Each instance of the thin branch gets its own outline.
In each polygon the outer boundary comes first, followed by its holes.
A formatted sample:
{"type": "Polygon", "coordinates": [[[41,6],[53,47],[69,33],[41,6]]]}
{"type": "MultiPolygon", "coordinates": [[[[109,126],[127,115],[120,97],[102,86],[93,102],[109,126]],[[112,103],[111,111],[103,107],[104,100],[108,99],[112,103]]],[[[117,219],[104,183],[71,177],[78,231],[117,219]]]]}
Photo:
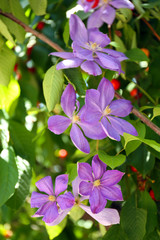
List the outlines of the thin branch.
{"type": "Polygon", "coordinates": [[[151,25],[145,18],[142,18],[143,21],[149,28],[158,40],[160,41],[160,37],[151,25]]]}
{"type": "MultiPolygon", "coordinates": [[[[65,51],[59,46],[59,45],[53,42],[44,35],[38,32],[25,24],[21,21],[15,17],[10,13],[4,13],[0,8],[0,15],[2,15],[10,19],[18,24],[23,27],[26,32],[29,32],[36,36],[36,37],[40,39],[53,48],[59,52],[65,51]]],[[[156,133],[159,135],[160,135],[160,128],[158,127],[148,119],[141,113],[135,108],[133,107],[132,113],[140,119],[149,127],[156,133]]],[[[115,93],[115,97],[119,99],[123,99],[122,95],[121,97],[116,91],[115,93]]],[[[153,28],[152,32],[154,30],[153,28]]],[[[160,41],[160,36],[159,39],[160,41]]]]}
{"type": "Polygon", "coordinates": [[[38,32],[27,25],[18,19],[10,13],[7,13],[3,12],[0,8],[0,15],[2,15],[10,19],[18,24],[23,27],[26,32],[29,32],[36,36],[36,37],[40,39],[44,42],[50,46],[54,49],[58,51],[58,52],[62,52],[63,50],[59,45],[53,42],[48,38],[44,35],[38,32]]]}
{"type": "MultiPolygon", "coordinates": [[[[159,135],[160,135],[160,128],[153,123],[148,119],[134,107],[133,106],[132,113],[136,116],[149,127],[156,133],[159,135]]],[[[123,97],[116,92],[115,93],[115,97],[118,99],[124,99],[123,97]]]]}

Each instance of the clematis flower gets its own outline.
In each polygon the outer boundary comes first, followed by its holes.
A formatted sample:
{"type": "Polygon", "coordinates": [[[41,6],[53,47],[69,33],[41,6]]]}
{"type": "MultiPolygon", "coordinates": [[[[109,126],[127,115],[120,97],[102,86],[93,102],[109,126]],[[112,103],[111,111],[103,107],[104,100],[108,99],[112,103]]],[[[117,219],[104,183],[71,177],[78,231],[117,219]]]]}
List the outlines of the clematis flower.
{"type": "Polygon", "coordinates": [[[124,132],[128,133],[132,135],[137,136],[138,134],[135,128],[128,122],[122,119],[121,118],[121,117],[125,117],[130,114],[131,110],[132,110],[132,106],[130,101],[122,99],[112,101],[114,97],[115,91],[111,82],[105,78],[102,78],[97,90],[93,89],[91,89],[86,91],[86,96],[85,101],[87,110],[84,118],[88,123],[97,122],[95,121],[100,122],[101,125],[104,131],[108,137],[114,140],[119,141],[121,140],[120,135],[123,135],[124,132]]]}
{"type": "Polygon", "coordinates": [[[77,15],[71,15],[69,25],[70,23],[70,36],[73,41],[72,45],[73,53],[69,52],[54,52],[50,54],[52,55],[64,58],[65,60],[57,64],[57,69],[75,68],[80,66],[82,70],[88,73],[88,74],[97,76],[102,74],[102,71],[100,67],[111,70],[116,71],[120,74],[122,71],[120,62],[128,58],[123,53],[110,49],[105,48],[110,42],[109,37],[105,34],[101,32],[96,28],[86,29],[85,25],[77,15]]]}
{"type": "Polygon", "coordinates": [[[82,6],[85,12],[87,12],[91,9],[93,9],[97,7],[99,3],[99,0],[79,0],[78,3],[78,4],[82,6]]]}
{"type": "Polygon", "coordinates": [[[86,153],[90,153],[90,147],[88,142],[80,128],[81,127],[87,137],[94,139],[102,139],[106,137],[106,135],[100,125],[100,123],[96,123],[96,127],[91,127],[94,126],[94,123],[90,124],[85,122],[83,119],[83,115],[85,115],[85,107],[83,108],[79,111],[79,103],[76,99],[76,94],[74,89],[72,85],[70,84],[69,83],[62,95],[61,100],[61,105],[64,112],[68,117],[57,115],[51,116],[48,120],[48,126],[49,130],[56,134],[60,134],[64,132],[69,126],[71,123],[72,125],[70,133],[70,136],[73,143],[78,149],[86,153]]]}
{"type": "Polygon", "coordinates": [[[122,201],[123,199],[120,186],[116,184],[121,180],[121,178],[125,174],[117,170],[107,170],[106,172],[106,164],[101,161],[98,156],[99,155],[95,155],[93,158],[92,163],[92,167],[87,163],[78,163],[78,175],[81,180],[79,187],[79,193],[83,196],[89,196],[89,200],[90,206],[92,213],[100,213],[105,207],[107,203],[107,199],[113,201],[122,201]]]}
{"type": "Polygon", "coordinates": [[[104,22],[110,25],[112,24],[116,16],[116,9],[123,8],[125,8],[134,9],[134,5],[128,0],[102,0],[98,1],[98,4],[95,4],[95,7],[89,2],[89,4],[87,0],[85,1],[82,1],[84,0],[78,2],[84,9],[85,12],[88,12],[89,10],[96,7],[97,10],[91,14],[89,18],[88,19],[87,26],[88,28],[92,28],[96,27],[97,28],[101,27],[104,22]]]}
{"type": "Polygon", "coordinates": [[[35,214],[31,217],[42,217],[43,215],[43,219],[42,219],[45,223],[50,224],[56,220],[59,216],[61,217],[63,211],[68,211],[74,204],[74,198],[70,191],[68,192],[59,196],[58,197],[59,194],[67,189],[68,179],[68,174],[64,174],[57,177],[56,176],[55,185],[55,191],[53,191],[53,187],[52,180],[50,176],[47,176],[41,179],[37,182],[36,183],[37,188],[42,192],[47,193],[45,194],[36,192],[32,192],[31,199],[31,207],[34,208],[39,208],[35,214]],[[66,200],[65,201],[61,201],[62,198],[66,200]],[[58,207],[57,205],[58,202],[58,207]]]}

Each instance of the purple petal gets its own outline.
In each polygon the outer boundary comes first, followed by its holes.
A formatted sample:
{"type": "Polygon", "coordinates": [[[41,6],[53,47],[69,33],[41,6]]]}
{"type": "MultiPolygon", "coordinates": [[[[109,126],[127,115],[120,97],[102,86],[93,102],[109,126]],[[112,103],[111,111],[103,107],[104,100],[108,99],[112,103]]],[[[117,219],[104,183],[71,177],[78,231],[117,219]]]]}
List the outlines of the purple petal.
{"type": "Polygon", "coordinates": [[[47,193],[49,195],[54,195],[53,190],[53,185],[51,176],[47,176],[41,179],[37,182],[36,181],[36,185],[40,192],[41,191],[47,193]]]}
{"type": "Polygon", "coordinates": [[[102,46],[102,48],[106,46],[111,42],[109,37],[107,36],[108,35],[101,32],[96,28],[92,28],[88,30],[89,40],[90,41],[94,43],[97,43],[101,48],[102,46]]]}
{"type": "Polygon", "coordinates": [[[113,128],[109,121],[105,118],[107,117],[103,117],[101,121],[101,124],[104,131],[108,137],[114,140],[119,141],[121,140],[119,133],[120,134],[118,131],[115,131],[115,128],[113,128]]]}
{"type": "Polygon", "coordinates": [[[119,99],[114,101],[110,104],[111,113],[109,114],[114,115],[120,117],[124,117],[129,115],[130,114],[133,107],[131,104],[131,102],[127,100],[123,99],[119,99]]]}
{"type": "Polygon", "coordinates": [[[53,115],[55,116],[51,116],[48,120],[48,129],[54,133],[59,135],[60,134],[64,132],[68,127],[71,123],[71,120],[69,118],[59,115],[53,115]]]}
{"type": "Polygon", "coordinates": [[[57,64],[56,68],[57,70],[71,68],[75,68],[80,66],[83,61],[82,59],[77,58],[74,58],[70,59],[64,60],[57,64]]]}
{"type": "Polygon", "coordinates": [[[112,0],[110,3],[112,6],[119,9],[120,8],[125,8],[134,9],[134,5],[128,0],[112,0]]]}
{"type": "Polygon", "coordinates": [[[48,201],[50,201],[48,199],[48,195],[43,194],[36,192],[32,192],[31,199],[31,208],[38,208],[42,206],[42,205],[48,201]]]}
{"type": "Polygon", "coordinates": [[[101,186],[104,187],[106,187],[111,186],[116,184],[120,181],[124,174],[124,173],[117,170],[107,170],[104,174],[100,181],[101,182],[101,186]]]}
{"type": "Polygon", "coordinates": [[[115,185],[114,186],[108,187],[101,187],[101,192],[103,196],[107,199],[111,201],[122,201],[123,199],[122,193],[120,187],[121,186],[115,185]]]}
{"type": "Polygon", "coordinates": [[[104,53],[98,52],[96,50],[96,53],[100,61],[105,68],[108,69],[115,71],[116,71],[120,74],[122,70],[121,71],[121,67],[120,63],[117,58],[115,58],[104,53]]]}
{"type": "Polygon", "coordinates": [[[91,166],[87,163],[78,163],[78,175],[80,179],[93,182],[92,170],[91,166]]]}
{"type": "Polygon", "coordinates": [[[47,223],[50,223],[54,221],[58,216],[58,210],[56,202],[49,202],[48,205],[50,205],[46,211],[42,220],[47,223]]]}
{"type": "Polygon", "coordinates": [[[73,194],[76,198],[78,196],[79,192],[79,185],[82,180],[77,176],[75,179],[75,180],[72,181],[72,188],[73,194]]]}
{"type": "Polygon", "coordinates": [[[102,78],[102,79],[99,85],[97,90],[100,92],[100,104],[102,111],[108,106],[114,97],[114,93],[115,93],[113,86],[111,82],[105,78],[102,78]]]}
{"type": "Polygon", "coordinates": [[[40,207],[35,213],[32,217],[39,217],[44,216],[46,212],[50,207],[50,206],[54,203],[50,201],[40,207]]]}
{"type": "Polygon", "coordinates": [[[97,64],[93,61],[86,61],[82,63],[80,67],[81,67],[82,70],[86,72],[90,75],[94,75],[95,76],[100,75],[102,74],[102,70],[101,69],[98,65],[99,64],[97,64]]]}
{"type": "Polygon", "coordinates": [[[107,136],[104,131],[100,123],[101,122],[96,122],[95,124],[91,123],[93,124],[85,122],[81,122],[79,123],[78,123],[80,127],[81,127],[84,132],[84,133],[87,137],[91,139],[98,140],[98,139],[100,140],[106,138],[107,136]]]}
{"type": "Polygon", "coordinates": [[[95,179],[94,177],[95,181],[96,179],[100,179],[105,172],[106,170],[107,165],[100,160],[98,156],[99,155],[95,155],[92,160],[92,168],[94,175],[95,179]]]}
{"type": "Polygon", "coordinates": [[[90,147],[89,144],[87,140],[84,136],[82,132],[79,127],[75,124],[73,124],[70,132],[70,136],[73,143],[76,147],[77,148],[81,151],[87,153],[91,152],[90,151],[90,147]]]}
{"type": "Polygon", "coordinates": [[[64,59],[70,59],[74,58],[74,54],[70,52],[53,52],[48,55],[51,55],[63,58],[64,59]]]}
{"type": "Polygon", "coordinates": [[[72,46],[74,53],[75,57],[79,58],[85,60],[83,59],[90,60],[92,61],[93,59],[93,52],[90,50],[83,48],[76,43],[78,42],[74,42],[73,41],[72,46]]]}
{"type": "Polygon", "coordinates": [[[58,204],[62,210],[64,210],[68,208],[72,208],[75,202],[75,199],[71,192],[67,192],[67,193],[61,195],[57,197],[57,200],[58,204]]]}
{"type": "Polygon", "coordinates": [[[107,201],[101,193],[101,191],[96,187],[95,186],[90,196],[89,200],[91,211],[94,213],[98,213],[100,212],[105,208],[107,201]]]}
{"type": "Polygon", "coordinates": [[[88,37],[87,30],[83,22],[82,21],[77,15],[73,14],[72,14],[69,21],[70,31],[70,36],[73,41],[76,41],[80,43],[88,42],[88,37]]]}
{"type": "Polygon", "coordinates": [[[82,204],[80,204],[80,207],[99,223],[105,226],[109,226],[114,224],[118,224],[120,223],[120,219],[118,211],[116,209],[112,209],[106,208],[104,209],[100,212],[96,214],[92,213],[93,212],[89,209],[91,208],[82,204]]]}
{"type": "Polygon", "coordinates": [[[93,183],[89,182],[82,181],[81,183],[80,181],[79,189],[79,193],[82,195],[87,196],[91,195],[93,187],[93,183]]]}
{"type": "Polygon", "coordinates": [[[103,11],[103,13],[101,17],[101,20],[109,25],[111,25],[113,22],[116,16],[116,12],[115,9],[108,5],[107,6],[103,11]]]}
{"type": "Polygon", "coordinates": [[[133,125],[128,122],[127,121],[120,118],[114,117],[112,117],[108,116],[108,118],[114,130],[117,131],[118,134],[123,135],[124,132],[128,133],[132,135],[137,136],[138,134],[136,130],[133,126],[133,125]]]}
{"type": "Polygon", "coordinates": [[[122,61],[128,59],[125,55],[124,53],[116,51],[112,49],[107,49],[103,48],[102,52],[104,52],[113,57],[117,58],[118,61],[122,61]]]}
{"type": "Polygon", "coordinates": [[[99,104],[100,94],[98,90],[94,89],[90,89],[86,91],[85,104],[86,102],[87,107],[93,108],[97,110],[97,111],[101,111],[99,104]]]}
{"type": "Polygon", "coordinates": [[[47,223],[48,226],[54,226],[59,224],[66,216],[70,211],[71,209],[72,208],[64,210],[59,209],[58,213],[59,213],[58,217],[52,222],[51,223],[47,223]]]}
{"type": "Polygon", "coordinates": [[[55,196],[57,196],[62,192],[66,190],[68,185],[68,176],[67,174],[64,174],[57,176],[55,182],[55,196]]]}
{"type": "Polygon", "coordinates": [[[74,89],[72,85],[70,84],[68,84],[68,85],[65,89],[62,95],[61,100],[61,104],[62,108],[66,115],[70,117],[71,118],[75,109],[76,98],[76,94],[74,89]]]}
{"type": "Polygon", "coordinates": [[[99,8],[98,10],[92,13],[88,19],[87,23],[87,27],[88,29],[93,28],[100,28],[102,26],[103,22],[101,18],[101,17],[103,13],[103,8],[99,8]]]}

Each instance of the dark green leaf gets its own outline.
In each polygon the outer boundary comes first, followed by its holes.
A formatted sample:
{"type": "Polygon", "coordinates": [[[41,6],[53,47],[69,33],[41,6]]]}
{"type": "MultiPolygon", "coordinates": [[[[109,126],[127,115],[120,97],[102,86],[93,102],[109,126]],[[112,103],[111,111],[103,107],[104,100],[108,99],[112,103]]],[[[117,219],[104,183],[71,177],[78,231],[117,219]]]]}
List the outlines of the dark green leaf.
{"type": "Polygon", "coordinates": [[[149,61],[148,57],[146,55],[142,50],[137,48],[132,48],[134,49],[129,50],[126,52],[125,53],[125,54],[129,59],[130,60],[138,62],[143,61],[149,61]]]}
{"type": "Polygon", "coordinates": [[[123,230],[120,225],[114,225],[110,228],[109,229],[105,235],[102,240],[129,240],[127,236],[123,230]]]}

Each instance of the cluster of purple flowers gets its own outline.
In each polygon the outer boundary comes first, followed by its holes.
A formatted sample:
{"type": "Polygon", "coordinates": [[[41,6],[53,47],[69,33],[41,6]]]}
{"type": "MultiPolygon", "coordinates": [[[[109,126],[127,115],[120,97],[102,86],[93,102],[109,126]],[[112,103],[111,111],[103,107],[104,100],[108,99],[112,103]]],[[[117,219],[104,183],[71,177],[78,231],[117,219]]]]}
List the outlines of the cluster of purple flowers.
{"type": "Polygon", "coordinates": [[[86,93],[85,104],[79,112],[79,103],[76,99],[76,94],[73,87],[70,83],[64,91],[61,98],[61,105],[64,112],[68,117],[57,115],[51,116],[48,121],[48,126],[49,130],[56,134],[61,134],[72,124],[70,135],[72,141],[75,146],[80,150],[86,153],[90,153],[90,147],[88,142],[83,133],[89,138],[94,139],[103,139],[107,137],[120,142],[120,136],[125,132],[136,136],[137,132],[135,128],[128,122],[118,117],[123,117],[127,116],[131,112],[132,108],[130,101],[126,100],[116,100],[112,101],[114,97],[115,92],[113,86],[109,80],[102,78],[97,90],[93,89],[89,89],[86,93]]]}
{"type": "Polygon", "coordinates": [[[106,164],[101,161],[98,157],[98,155],[94,155],[92,162],[92,167],[87,163],[78,163],[78,177],[72,182],[72,186],[73,194],[67,191],[68,179],[68,175],[66,174],[60,175],[56,177],[55,184],[55,191],[53,188],[52,180],[50,176],[45,177],[39,180],[36,184],[37,188],[43,193],[33,192],[31,198],[31,208],[39,208],[33,216],[34,217],[43,217],[42,219],[46,224],[51,226],[59,224],[75,205],[77,205],[85,211],[100,223],[106,226],[119,223],[119,215],[117,211],[118,210],[106,208],[105,207],[107,203],[107,199],[113,201],[122,201],[123,199],[120,186],[117,184],[121,179],[124,174],[117,170],[106,170],[106,164]],[[83,200],[89,199],[90,207],[83,204],[83,200]],[[60,194],[65,191],[66,193],[60,194]]]}
{"type": "MultiPolygon", "coordinates": [[[[95,5],[95,12],[92,13],[88,19],[87,26],[88,28],[92,28],[96,27],[97,28],[101,27],[104,22],[110,25],[112,24],[115,18],[116,14],[116,9],[124,8],[133,9],[134,9],[134,5],[128,0],[99,0],[98,4],[95,5]]],[[[79,0],[78,3],[79,4],[83,7],[85,12],[87,12],[93,8],[93,2],[89,2],[86,0],[79,0]]]]}

